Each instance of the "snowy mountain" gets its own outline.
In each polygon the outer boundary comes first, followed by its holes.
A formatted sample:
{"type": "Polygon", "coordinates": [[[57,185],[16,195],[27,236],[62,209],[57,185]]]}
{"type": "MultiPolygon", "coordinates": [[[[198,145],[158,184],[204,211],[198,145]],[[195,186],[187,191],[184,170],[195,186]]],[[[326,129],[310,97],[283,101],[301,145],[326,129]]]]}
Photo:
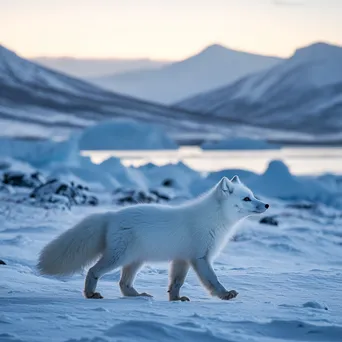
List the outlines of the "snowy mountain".
{"type": "Polygon", "coordinates": [[[148,122],[159,123],[167,126],[169,131],[196,130],[200,127],[205,130],[207,126],[202,124],[212,120],[203,116],[198,116],[183,110],[178,110],[120,95],[104,90],[85,82],[48,69],[26,60],[18,56],[13,52],[0,45],[0,130],[2,135],[38,137],[62,137],[74,130],[82,128],[99,121],[114,118],[130,118],[148,122]]]}
{"type": "Polygon", "coordinates": [[[293,56],[272,68],[241,79],[236,82],[225,87],[178,102],[175,107],[188,109],[210,115],[234,119],[238,118],[251,124],[272,128],[294,130],[312,133],[342,132],[342,47],[321,43],[317,43],[297,50],[293,56]]]}
{"type": "Polygon", "coordinates": [[[100,77],[104,75],[114,74],[133,71],[133,70],[150,69],[158,68],[170,63],[170,62],[147,59],[125,59],[109,58],[105,59],[81,58],[83,59],[66,57],[37,57],[31,59],[32,62],[37,63],[48,68],[65,73],[72,76],[81,78],[100,77]]]}
{"type": "Polygon", "coordinates": [[[169,104],[190,96],[222,86],[234,81],[248,74],[258,71],[270,68],[277,64],[282,59],[258,55],[232,50],[219,45],[213,45],[208,47],[199,53],[185,60],[171,64],[155,70],[143,70],[91,79],[91,82],[107,89],[132,96],[161,103],[169,104]]]}

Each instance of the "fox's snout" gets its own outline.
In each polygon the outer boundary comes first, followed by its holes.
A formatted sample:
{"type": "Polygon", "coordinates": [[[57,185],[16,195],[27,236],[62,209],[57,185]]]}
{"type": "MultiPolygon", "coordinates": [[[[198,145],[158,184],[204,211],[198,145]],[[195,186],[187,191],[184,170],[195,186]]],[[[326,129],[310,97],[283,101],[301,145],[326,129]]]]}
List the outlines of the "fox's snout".
{"type": "Polygon", "coordinates": [[[270,207],[269,204],[261,202],[262,203],[258,203],[256,207],[256,208],[260,213],[264,212],[270,207]]]}

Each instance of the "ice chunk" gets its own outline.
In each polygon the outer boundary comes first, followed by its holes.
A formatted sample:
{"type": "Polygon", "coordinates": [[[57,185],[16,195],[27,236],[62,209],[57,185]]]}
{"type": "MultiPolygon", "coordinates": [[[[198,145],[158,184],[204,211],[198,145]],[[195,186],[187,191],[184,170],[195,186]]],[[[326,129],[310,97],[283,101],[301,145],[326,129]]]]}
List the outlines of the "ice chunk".
{"type": "Polygon", "coordinates": [[[118,120],[105,121],[85,129],[79,140],[79,148],[82,150],[134,150],[177,149],[178,147],[176,143],[172,140],[162,128],[154,124],[147,124],[126,119],[116,119],[118,120]]]}

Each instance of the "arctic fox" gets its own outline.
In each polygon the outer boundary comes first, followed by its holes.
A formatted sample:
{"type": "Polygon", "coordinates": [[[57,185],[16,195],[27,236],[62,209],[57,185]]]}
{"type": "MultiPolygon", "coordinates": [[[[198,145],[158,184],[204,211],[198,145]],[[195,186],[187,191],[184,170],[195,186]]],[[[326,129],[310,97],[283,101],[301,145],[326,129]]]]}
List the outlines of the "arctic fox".
{"type": "Polygon", "coordinates": [[[211,295],[227,300],[234,298],[238,293],[233,290],[228,291],[219,281],[213,270],[212,263],[227,241],[234,233],[237,222],[250,215],[263,213],[270,206],[255,198],[251,191],[235,176],[230,180],[224,176],[215,186],[202,196],[182,204],[173,206],[156,204],[143,204],[122,208],[116,211],[90,215],[71,229],[67,230],[46,246],[41,252],[37,267],[43,275],[60,275],[71,274],[80,270],[85,266],[97,260],[96,264],[89,269],[85,281],[84,294],[86,298],[104,298],[96,290],[98,279],[111,270],[122,267],[119,285],[123,296],[151,296],[146,293],[139,293],[133,285],[136,274],[145,262],[160,262],[171,261],[168,292],[170,301],[189,301],[188,297],[180,296],[180,289],[191,266],[211,295]]]}

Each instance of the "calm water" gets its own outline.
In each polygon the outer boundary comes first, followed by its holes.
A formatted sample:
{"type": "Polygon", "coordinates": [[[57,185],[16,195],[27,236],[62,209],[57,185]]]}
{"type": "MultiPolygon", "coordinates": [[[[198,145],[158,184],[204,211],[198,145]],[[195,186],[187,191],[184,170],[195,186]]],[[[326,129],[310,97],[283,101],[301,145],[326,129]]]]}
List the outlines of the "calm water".
{"type": "Polygon", "coordinates": [[[176,163],[181,161],[190,167],[199,171],[215,171],[230,168],[238,168],[247,169],[256,172],[263,172],[270,160],[277,159],[283,160],[289,167],[292,173],[301,174],[318,174],[328,172],[342,174],[342,148],[284,148],[280,150],[270,150],[214,151],[204,151],[197,147],[183,147],[178,150],[152,151],[83,151],[82,154],[86,156],[90,156],[94,163],[99,163],[112,156],[119,157],[125,166],[138,166],[151,162],[158,165],[163,165],[169,163],[176,163]]]}

